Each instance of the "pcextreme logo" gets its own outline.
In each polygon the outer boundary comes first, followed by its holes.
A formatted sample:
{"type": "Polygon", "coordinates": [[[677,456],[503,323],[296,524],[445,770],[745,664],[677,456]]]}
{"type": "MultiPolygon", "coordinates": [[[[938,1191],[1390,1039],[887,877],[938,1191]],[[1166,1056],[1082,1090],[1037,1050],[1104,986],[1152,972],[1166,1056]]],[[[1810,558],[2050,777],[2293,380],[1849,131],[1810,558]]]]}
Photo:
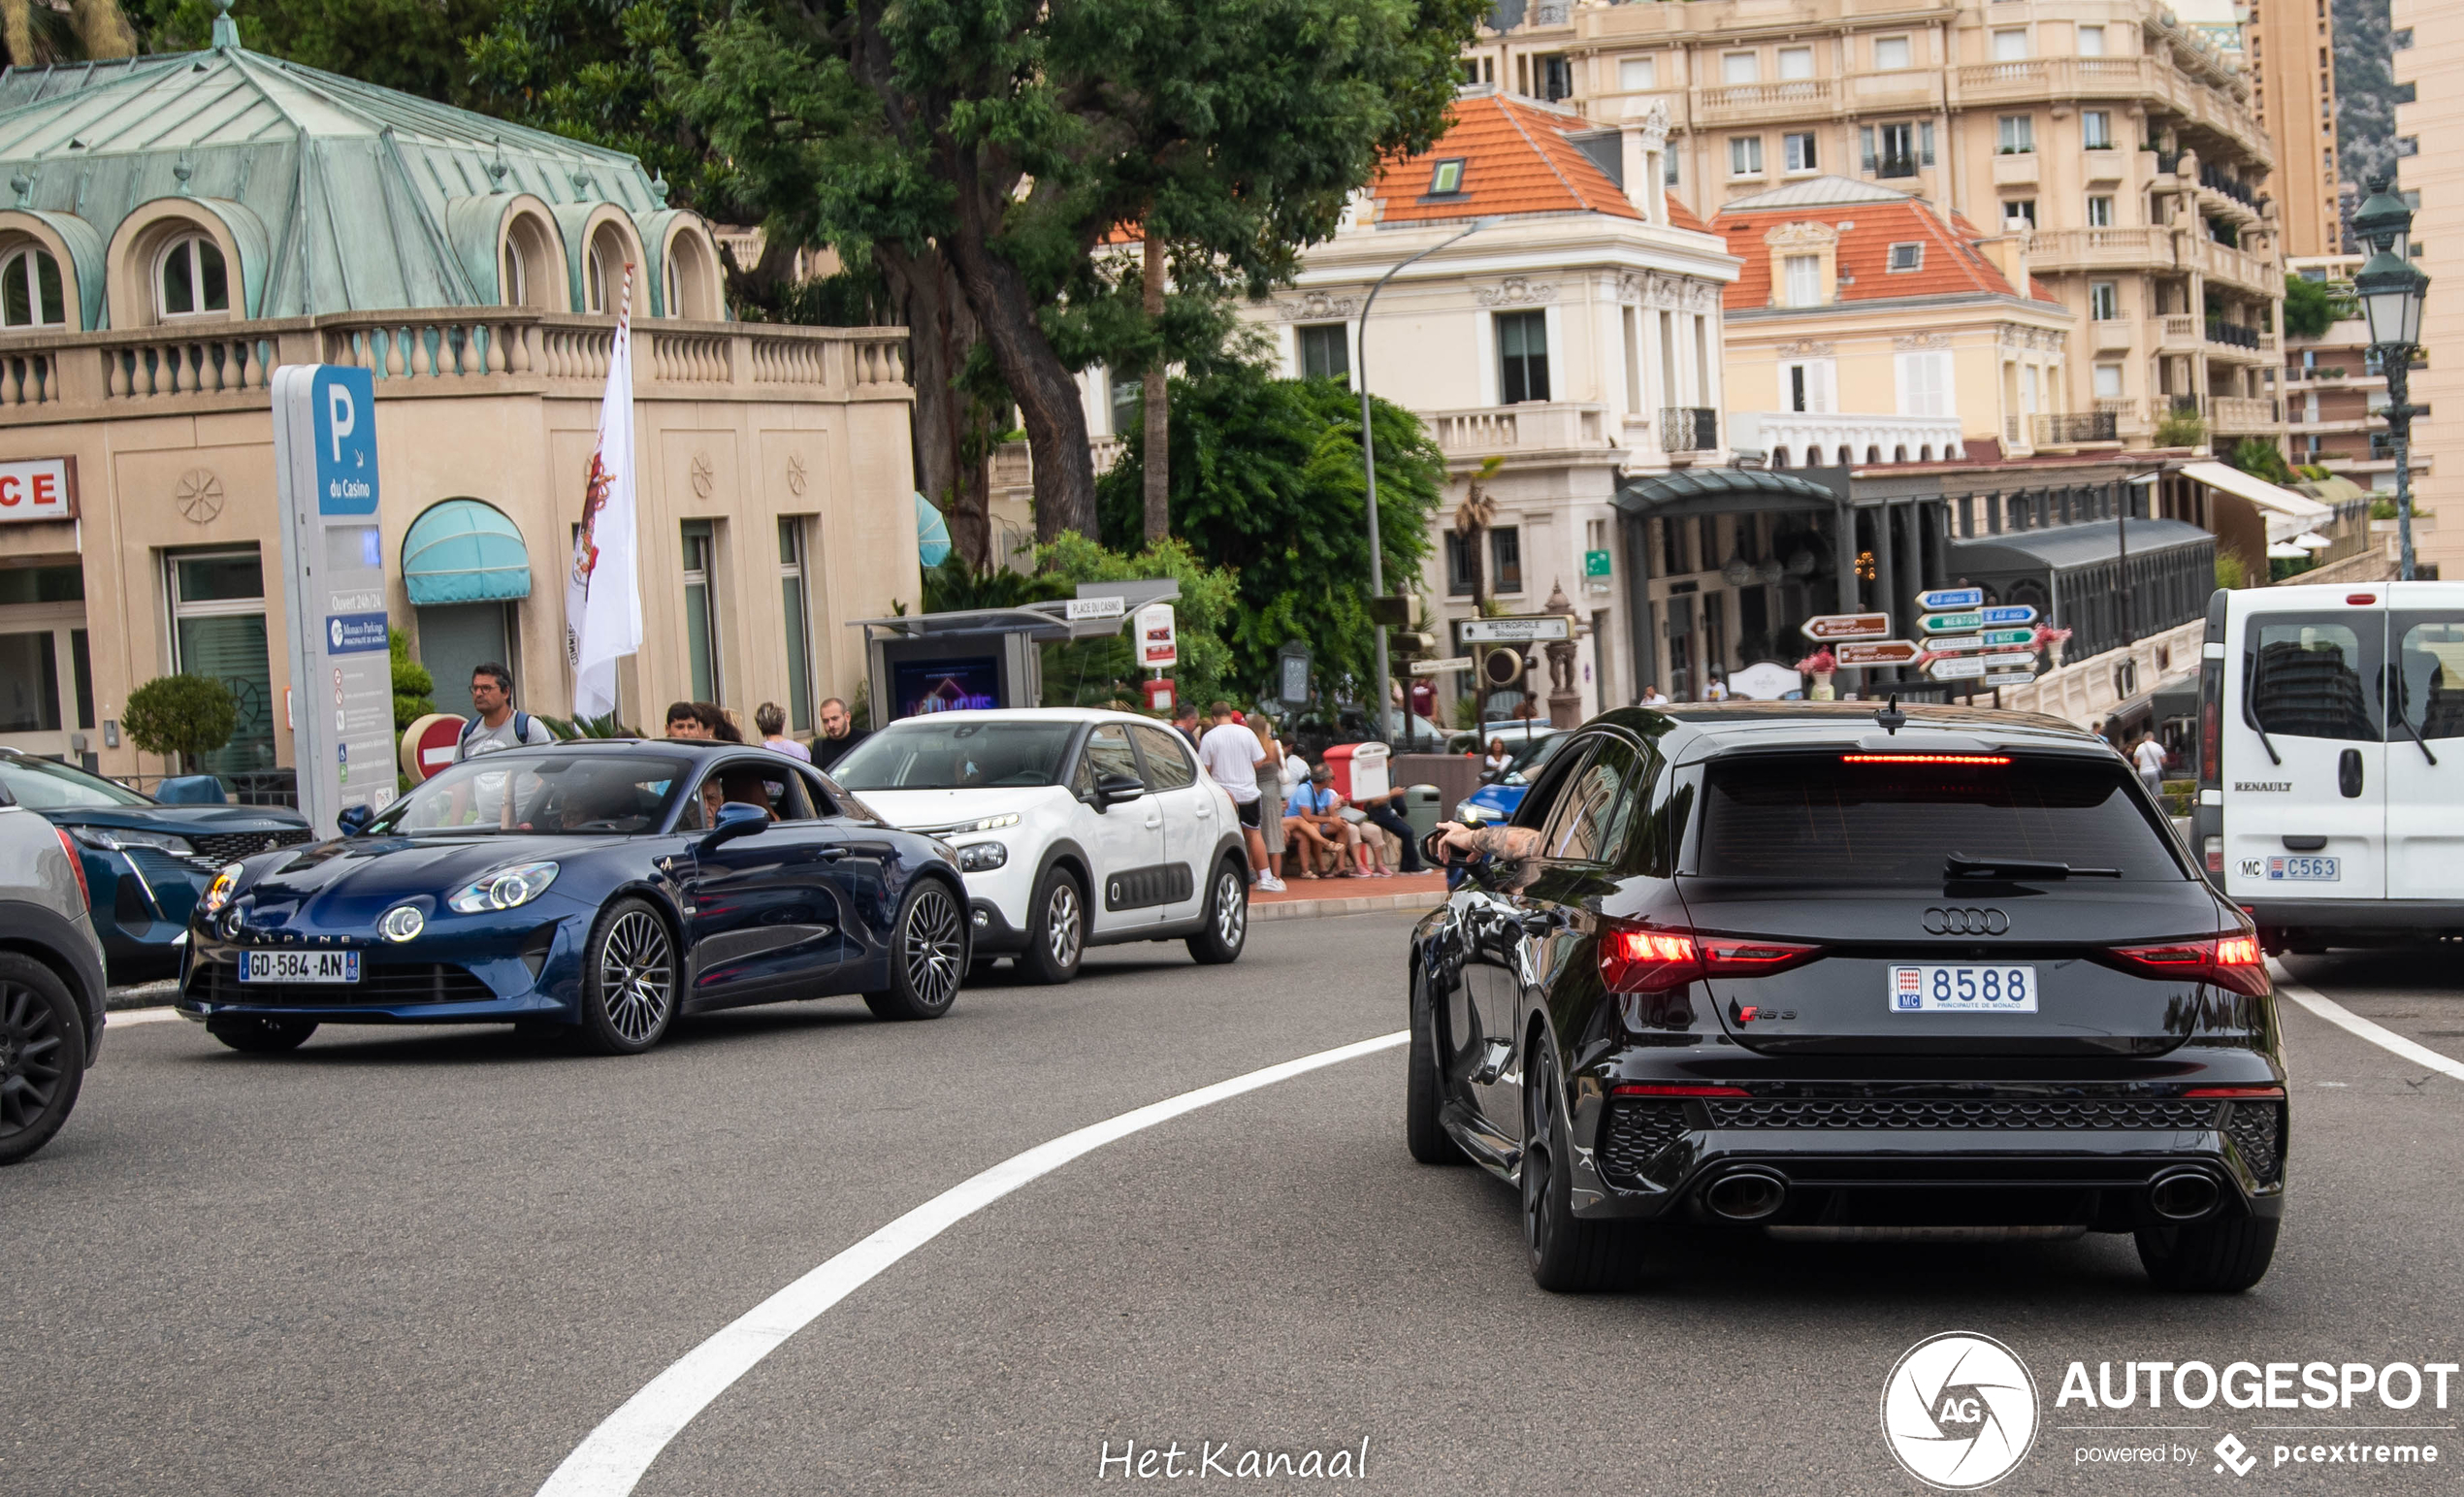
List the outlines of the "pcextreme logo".
{"type": "Polygon", "coordinates": [[[1903,1468],[1927,1485],[1954,1492],[1992,1485],[2015,1469],[2031,1449],[2038,1429],[2039,1404],[2032,1377],[2011,1349],[1989,1337],[1967,1332],[1947,1332],[1923,1340],[1904,1352],[1891,1372],[1880,1403],[1885,1442],[1903,1468]]]}

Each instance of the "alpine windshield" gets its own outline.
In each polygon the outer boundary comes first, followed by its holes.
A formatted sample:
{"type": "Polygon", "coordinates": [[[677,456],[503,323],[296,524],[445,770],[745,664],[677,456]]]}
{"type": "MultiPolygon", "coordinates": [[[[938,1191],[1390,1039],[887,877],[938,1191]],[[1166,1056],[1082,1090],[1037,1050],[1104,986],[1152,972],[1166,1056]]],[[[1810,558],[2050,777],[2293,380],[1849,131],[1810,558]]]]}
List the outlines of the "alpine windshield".
{"type": "Polygon", "coordinates": [[[937,790],[1041,787],[1061,784],[1065,770],[1064,756],[1079,725],[1060,721],[951,721],[928,718],[905,720],[874,734],[838,761],[829,773],[838,784],[851,791],[937,790]]]}

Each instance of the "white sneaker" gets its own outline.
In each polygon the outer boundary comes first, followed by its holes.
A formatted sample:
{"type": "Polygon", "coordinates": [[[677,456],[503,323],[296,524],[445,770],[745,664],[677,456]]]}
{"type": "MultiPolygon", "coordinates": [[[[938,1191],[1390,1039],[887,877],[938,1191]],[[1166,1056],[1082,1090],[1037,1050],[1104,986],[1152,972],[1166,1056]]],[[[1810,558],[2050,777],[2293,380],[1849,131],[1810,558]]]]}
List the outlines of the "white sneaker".
{"type": "Polygon", "coordinates": [[[1261,874],[1256,881],[1255,888],[1267,892],[1285,892],[1286,887],[1281,879],[1270,874],[1261,874]]]}

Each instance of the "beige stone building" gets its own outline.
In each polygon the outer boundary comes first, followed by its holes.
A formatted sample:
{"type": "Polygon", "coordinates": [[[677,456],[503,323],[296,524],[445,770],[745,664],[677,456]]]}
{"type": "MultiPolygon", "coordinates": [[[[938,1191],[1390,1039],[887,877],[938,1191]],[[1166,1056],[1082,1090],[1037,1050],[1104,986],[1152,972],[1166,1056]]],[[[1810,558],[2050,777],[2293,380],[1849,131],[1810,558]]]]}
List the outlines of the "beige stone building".
{"type": "Polygon", "coordinates": [[[1711,215],[1725,201],[1829,173],[1902,189],[1991,232],[2025,225],[2030,271],[2078,320],[2063,390],[2044,402],[2048,411],[2111,412],[2124,440],[2146,440],[2168,410],[2196,409],[2218,442],[2282,435],[2281,415],[2263,373],[2277,363],[2281,265],[2275,206],[2267,197],[2274,151],[2253,112],[2250,85],[2213,42],[2152,0],[1702,0],[1686,4],[1596,5],[1507,0],[1467,58],[1474,77],[1567,102],[1604,125],[1659,113],[1670,121],[1669,184],[1711,215]]]}
{"type": "MultiPolygon", "coordinates": [[[[2428,409],[2412,423],[2413,446],[2429,459],[2429,472],[2415,477],[2416,505],[2433,511],[2464,499],[2457,454],[2464,451],[2464,366],[2456,354],[2464,348],[2464,8],[2447,0],[2392,0],[2391,16],[2395,82],[2414,97],[2397,105],[2399,186],[2416,210],[2410,236],[2415,265],[2431,277],[2422,322],[2422,342],[2429,351],[2427,366],[2411,372],[2410,403],[2428,409]]],[[[2439,565],[2445,577],[2464,577],[2464,504],[2451,510],[2458,523],[2445,533],[2416,537],[2416,557],[2424,564],[2439,565]]]]}
{"type": "Polygon", "coordinates": [[[2253,90],[2253,109],[2272,145],[2275,164],[2272,179],[2286,259],[2335,255],[2343,249],[2336,132],[2336,97],[2329,0],[2251,0],[2245,28],[2245,62],[2253,90]]]}
{"type": "Polygon", "coordinates": [[[437,704],[465,710],[470,666],[504,660],[529,710],[565,713],[563,586],[628,266],[632,276],[644,646],[620,680],[627,720],[653,720],[671,697],[712,698],[743,711],[773,699],[809,724],[817,698],[861,680],[860,643],[842,621],[883,615],[920,592],[901,331],[755,327],[726,320],[712,233],[630,158],[243,51],[234,37],[201,54],[0,76],[0,745],[86,759],[111,774],[159,773],[117,731],[129,691],[175,670],[221,678],[242,705],[241,731],[210,766],[272,792],[289,762],[284,591],[268,388],[276,366],[310,362],[367,365],[374,374],[388,616],[437,675],[437,704]],[[71,503],[43,511],[9,504],[11,476],[66,490],[71,503]]]}

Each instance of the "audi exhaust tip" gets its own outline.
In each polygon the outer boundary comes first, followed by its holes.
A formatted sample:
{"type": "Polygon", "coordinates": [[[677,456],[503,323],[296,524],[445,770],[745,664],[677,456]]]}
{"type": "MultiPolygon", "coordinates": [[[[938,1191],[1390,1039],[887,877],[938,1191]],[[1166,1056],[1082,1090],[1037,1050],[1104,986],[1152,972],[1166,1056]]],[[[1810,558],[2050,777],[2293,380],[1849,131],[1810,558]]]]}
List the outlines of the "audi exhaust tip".
{"type": "Polygon", "coordinates": [[[2222,1202],[2222,1190],[2215,1176],[2203,1170],[2186,1169],[2164,1173],[2151,1183],[2148,1192],[2149,1208],[2158,1217],[2169,1222],[2195,1222],[2214,1215],[2222,1202]]]}
{"type": "Polygon", "coordinates": [[[1703,1205],[1715,1216],[1733,1222],[1760,1222],[1776,1215],[1786,1203],[1788,1185],[1780,1176],[1765,1170],[1738,1170],[1723,1175],[1702,1190],[1703,1205]]]}

